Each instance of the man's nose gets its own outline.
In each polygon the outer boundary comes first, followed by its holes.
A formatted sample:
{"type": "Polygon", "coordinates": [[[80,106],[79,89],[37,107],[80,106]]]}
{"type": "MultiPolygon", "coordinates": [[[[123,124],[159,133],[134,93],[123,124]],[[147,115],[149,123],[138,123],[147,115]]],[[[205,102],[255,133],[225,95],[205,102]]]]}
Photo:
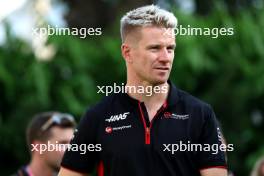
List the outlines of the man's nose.
{"type": "Polygon", "coordinates": [[[164,49],[160,50],[159,56],[159,60],[165,62],[167,62],[171,60],[171,54],[173,54],[169,52],[167,48],[162,48],[164,49]]]}

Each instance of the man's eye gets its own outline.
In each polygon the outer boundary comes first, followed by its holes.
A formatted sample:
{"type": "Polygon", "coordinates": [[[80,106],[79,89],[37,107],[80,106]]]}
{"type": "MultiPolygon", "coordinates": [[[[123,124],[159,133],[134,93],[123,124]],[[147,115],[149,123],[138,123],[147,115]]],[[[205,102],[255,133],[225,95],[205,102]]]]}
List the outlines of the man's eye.
{"type": "Polygon", "coordinates": [[[173,52],[174,51],[174,47],[169,47],[166,49],[170,52],[173,52]]]}
{"type": "Polygon", "coordinates": [[[158,50],[160,48],[158,47],[151,47],[150,50],[158,50]]]}

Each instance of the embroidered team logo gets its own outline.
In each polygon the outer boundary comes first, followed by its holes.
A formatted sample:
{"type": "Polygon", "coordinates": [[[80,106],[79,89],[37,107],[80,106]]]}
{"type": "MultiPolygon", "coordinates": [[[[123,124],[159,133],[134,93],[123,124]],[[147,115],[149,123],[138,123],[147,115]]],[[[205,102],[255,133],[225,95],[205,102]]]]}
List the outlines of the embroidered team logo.
{"type": "Polygon", "coordinates": [[[124,112],[126,113],[115,115],[113,115],[109,118],[104,120],[110,123],[111,122],[113,122],[121,120],[125,120],[130,113],[131,112],[124,112]]]}
{"type": "Polygon", "coordinates": [[[176,114],[169,112],[164,112],[163,116],[165,117],[163,118],[170,118],[178,120],[185,120],[189,118],[189,114],[184,114],[182,115],[176,114]]]}
{"type": "Polygon", "coordinates": [[[105,132],[109,134],[112,133],[113,130],[112,127],[106,127],[105,130],[105,132]]]}
{"type": "Polygon", "coordinates": [[[114,131],[120,131],[125,130],[133,127],[131,126],[133,125],[123,125],[125,126],[111,127],[107,127],[105,128],[105,132],[108,134],[110,134],[114,131]]]}
{"type": "Polygon", "coordinates": [[[172,114],[169,112],[165,112],[164,114],[164,118],[170,118],[172,114]]]}

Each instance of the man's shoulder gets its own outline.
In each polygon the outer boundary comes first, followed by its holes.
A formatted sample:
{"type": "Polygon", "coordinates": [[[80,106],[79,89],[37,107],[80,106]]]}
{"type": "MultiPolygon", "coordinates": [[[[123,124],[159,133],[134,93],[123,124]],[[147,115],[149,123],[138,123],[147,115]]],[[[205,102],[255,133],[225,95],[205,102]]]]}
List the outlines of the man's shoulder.
{"type": "Polygon", "coordinates": [[[89,109],[94,112],[103,112],[103,110],[107,109],[107,108],[115,106],[116,103],[119,99],[119,94],[114,94],[114,93],[108,96],[103,97],[101,100],[91,107],[89,109]]]}
{"type": "Polygon", "coordinates": [[[174,107],[180,112],[184,113],[189,114],[192,120],[194,120],[195,124],[198,125],[198,122],[204,122],[208,120],[208,118],[210,118],[214,116],[214,112],[211,106],[211,105],[200,99],[196,97],[185,91],[178,89],[177,91],[179,99],[177,102],[179,103],[174,107]]]}
{"type": "Polygon", "coordinates": [[[211,109],[211,106],[206,102],[197,97],[196,97],[185,91],[177,88],[177,91],[180,103],[183,103],[186,107],[195,108],[211,109]]]}
{"type": "Polygon", "coordinates": [[[101,116],[111,111],[116,107],[120,106],[120,95],[118,94],[111,94],[111,95],[104,97],[98,102],[94,105],[88,108],[87,107],[86,115],[101,116]]]}

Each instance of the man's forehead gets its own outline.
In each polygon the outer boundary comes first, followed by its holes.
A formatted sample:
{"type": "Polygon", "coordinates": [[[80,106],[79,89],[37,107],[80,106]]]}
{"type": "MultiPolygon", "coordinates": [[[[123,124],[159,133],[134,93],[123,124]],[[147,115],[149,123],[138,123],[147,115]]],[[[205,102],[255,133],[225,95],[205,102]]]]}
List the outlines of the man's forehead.
{"type": "Polygon", "coordinates": [[[58,137],[68,135],[74,132],[72,131],[75,130],[71,127],[64,128],[57,126],[55,126],[50,129],[51,135],[51,137],[58,137]]]}
{"type": "Polygon", "coordinates": [[[139,43],[144,43],[144,45],[160,44],[169,45],[176,45],[175,39],[174,30],[173,28],[167,28],[159,26],[144,26],[142,27],[138,27],[134,28],[126,38],[126,43],[135,44],[135,46],[138,46],[139,43]]]}
{"type": "Polygon", "coordinates": [[[168,30],[172,31],[175,29],[173,28],[167,28],[162,26],[152,25],[146,25],[148,26],[144,26],[140,28],[142,31],[147,31],[160,32],[164,32],[168,30]]]}
{"type": "Polygon", "coordinates": [[[158,43],[175,44],[175,39],[174,30],[172,28],[156,27],[145,27],[143,28],[142,28],[140,32],[141,32],[141,39],[143,42],[150,43],[158,43]]]}

